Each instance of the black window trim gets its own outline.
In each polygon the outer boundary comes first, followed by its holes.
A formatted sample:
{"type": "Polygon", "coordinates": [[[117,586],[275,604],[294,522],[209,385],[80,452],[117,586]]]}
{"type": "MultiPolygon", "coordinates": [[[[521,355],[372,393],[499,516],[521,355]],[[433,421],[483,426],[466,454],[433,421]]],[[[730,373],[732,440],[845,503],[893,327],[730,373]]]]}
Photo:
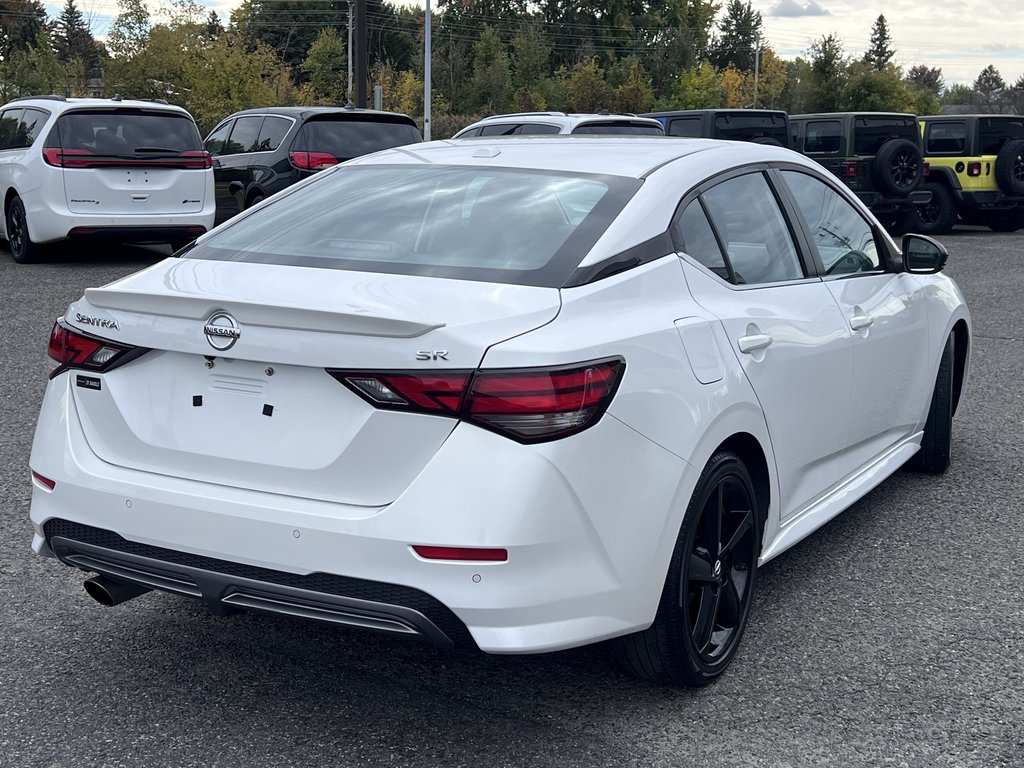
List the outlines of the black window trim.
{"type": "MultiPolygon", "coordinates": [[[[254,141],[258,140],[260,134],[262,130],[263,121],[266,116],[262,114],[256,115],[245,114],[234,117],[235,126],[234,124],[225,140],[225,144],[230,141],[235,128],[242,119],[251,118],[259,118],[260,122],[255,135],[254,141]]],[[[221,157],[233,157],[241,155],[246,155],[255,154],[250,148],[230,155],[221,155],[221,157]]]]}
{"type": "Polygon", "coordinates": [[[972,148],[972,130],[966,121],[962,120],[958,120],[951,116],[951,119],[946,119],[927,121],[924,122],[924,129],[922,139],[922,154],[925,156],[938,156],[961,157],[970,156],[972,148]],[[929,135],[933,126],[938,125],[958,125],[963,127],[964,131],[964,144],[963,151],[933,151],[928,148],[929,135]]]}
{"type": "MultiPolygon", "coordinates": [[[[24,113],[26,107],[19,105],[9,106],[7,108],[0,110],[0,119],[3,119],[3,114],[9,111],[14,112],[19,112],[24,113]]],[[[0,152],[19,151],[24,151],[26,147],[13,147],[15,146],[6,147],[0,146],[0,152]]],[[[14,136],[17,132],[17,124],[21,122],[21,118],[19,118],[15,126],[14,136]]]]}

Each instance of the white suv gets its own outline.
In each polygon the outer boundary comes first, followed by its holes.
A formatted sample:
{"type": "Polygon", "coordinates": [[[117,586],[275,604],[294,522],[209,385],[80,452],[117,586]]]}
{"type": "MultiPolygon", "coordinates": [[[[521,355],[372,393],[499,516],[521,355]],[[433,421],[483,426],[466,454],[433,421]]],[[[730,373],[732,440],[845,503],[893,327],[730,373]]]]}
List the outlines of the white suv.
{"type": "Polygon", "coordinates": [[[610,134],[615,135],[664,135],[664,128],[658,120],[627,114],[569,114],[562,112],[526,112],[490,116],[468,126],[457,133],[453,138],[492,137],[519,135],[585,134],[590,135],[610,134]]]}
{"type": "Polygon", "coordinates": [[[136,242],[164,242],[178,248],[213,227],[215,211],[214,183],[211,156],[202,149],[202,140],[192,117],[182,108],[157,101],[109,99],[81,99],[47,96],[16,99],[0,108],[0,191],[4,196],[3,237],[7,239],[15,262],[30,263],[40,255],[40,245],[70,238],[102,238],[136,242]]]}

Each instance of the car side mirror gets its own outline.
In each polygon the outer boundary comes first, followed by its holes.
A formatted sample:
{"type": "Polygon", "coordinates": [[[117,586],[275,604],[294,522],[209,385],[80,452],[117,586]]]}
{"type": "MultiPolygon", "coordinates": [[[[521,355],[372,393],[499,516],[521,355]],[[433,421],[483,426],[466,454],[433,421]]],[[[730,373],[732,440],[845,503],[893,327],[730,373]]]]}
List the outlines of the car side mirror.
{"type": "Polygon", "coordinates": [[[902,243],[903,264],[906,271],[915,274],[933,274],[939,272],[944,266],[948,257],[948,253],[945,247],[931,238],[921,235],[909,234],[904,236],[902,243]]]}

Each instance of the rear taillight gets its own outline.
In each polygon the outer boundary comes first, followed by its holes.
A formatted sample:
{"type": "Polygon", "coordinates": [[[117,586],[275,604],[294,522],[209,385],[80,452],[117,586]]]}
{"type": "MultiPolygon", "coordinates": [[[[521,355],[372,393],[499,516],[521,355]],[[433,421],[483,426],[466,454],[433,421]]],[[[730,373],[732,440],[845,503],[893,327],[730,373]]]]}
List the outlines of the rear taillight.
{"type": "Polygon", "coordinates": [[[972,177],[976,177],[981,175],[982,167],[982,163],[977,161],[969,162],[967,169],[967,174],[972,177]]]}
{"type": "Polygon", "coordinates": [[[201,150],[197,151],[187,151],[180,153],[179,157],[182,159],[182,167],[189,169],[207,169],[212,168],[212,157],[210,153],[206,151],[201,150]]]}
{"type": "Polygon", "coordinates": [[[926,177],[930,174],[930,164],[927,162],[922,162],[922,175],[926,177]]]}
{"type": "Polygon", "coordinates": [[[291,162],[298,168],[306,170],[319,170],[339,163],[339,159],[330,153],[322,152],[292,151],[289,155],[291,162]]]}
{"type": "Polygon", "coordinates": [[[540,442],[575,434],[595,424],[605,412],[615,393],[625,368],[624,360],[614,358],[554,368],[501,369],[469,371],[418,372],[327,371],[334,377],[371,404],[379,408],[431,414],[458,418],[524,443],[540,442]]]}
{"type": "Polygon", "coordinates": [[[841,170],[841,176],[845,178],[852,178],[857,176],[858,166],[857,161],[845,161],[840,164],[841,170]]]}
{"type": "Polygon", "coordinates": [[[57,366],[50,374],[51,379],[70,368],[84,369],[102,372],[137,356],[146,350],[83,334],[70,328],[58,320],[52,330],[48,346],[48,356],[56,362],[57,366]]]}
{"type": "Polygon", "coordinates": [[[66,168],[87,167],[93,162],[89,159],[92,155],[90,151],[82,149],[71,149],[47,148],[43,150],[43,158],[46,163],[53,166],[66,168]]]}

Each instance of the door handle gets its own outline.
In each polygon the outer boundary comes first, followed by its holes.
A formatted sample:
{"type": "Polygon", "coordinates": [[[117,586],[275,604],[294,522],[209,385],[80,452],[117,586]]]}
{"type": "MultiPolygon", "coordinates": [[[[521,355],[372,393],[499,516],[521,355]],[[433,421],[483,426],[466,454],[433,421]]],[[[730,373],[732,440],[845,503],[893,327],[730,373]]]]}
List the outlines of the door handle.
{"type": "Polygon", "coordinates": [[[773,338],[769,334],[761,333],[740,337],[738,340],[738,347],[741,353],[750,353],[768,347],[773,342],[773,338]]]}
{"type": "Polygon", "coordinates": [[[874,320],[872,316],[866,314],[862,315],[855,315],[849,318],[850,325],[852,330],[857,331],[867,328],[872,325],[874,320]]]}

